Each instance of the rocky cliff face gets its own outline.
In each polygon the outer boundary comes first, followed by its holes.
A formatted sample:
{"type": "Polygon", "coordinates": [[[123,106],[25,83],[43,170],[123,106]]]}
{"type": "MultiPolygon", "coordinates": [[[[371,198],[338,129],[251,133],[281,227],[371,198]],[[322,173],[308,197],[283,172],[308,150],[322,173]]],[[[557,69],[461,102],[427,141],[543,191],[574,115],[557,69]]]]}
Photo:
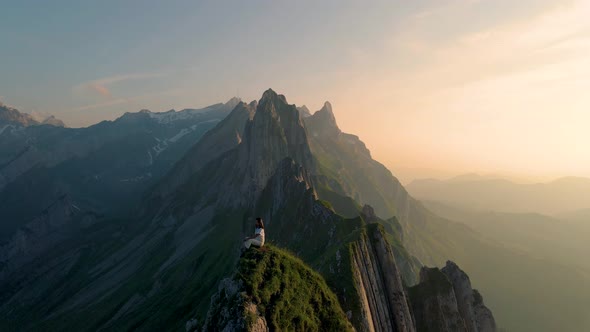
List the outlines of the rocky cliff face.
{"type": "Polygon", "coordinates": [[[441,270],[447,277],[451,283],[456,297],[459,311],[465,322],[466,326],[468,332],[488,332],[496,331],[496,325],[495,320],[491,312],[483,303],[483,299],[477,290],[472,289],[470,280],[466,273],[459,268],[453,261],[447,261],[446,266],[441,270]]]}
{"type": "Polygon", "coordinates": [[[229,278],[225,278],[219,283],[218,292],[211,298],[211,305],[205,321],[202,327],[198,324],[197,319],[188,321],[185,326],[186,332],[199,331],[236,331],[265,332],[269,330],[266,318],[260,312],[257,305],[252,302],[251,297],[248,296],[242,280],[237,280],[229,278]]]}
{"type": "Polygon", "coordinates": [[[253,119],[246,127],[244,142],[238,152],[238,161],[237,168],[245,173],[245,178],[240,185],[247,199],[254,202],[281,162],[286,158],[290,158],[307,170],[313,170],[313,160],[307,139],[306,131],[300,115],[295,106],[287,103],[285,97],[269,89],[263,94],[253,119]],[[269,137],[274,137],[270,141],[269,137]]]}
{"type": "Polygon", "coordinates": [[[164,178],[157,189],[152,194],[164,198],[168,196],[172,193],[180,186],[189,181],[190,177],[200,170],[206,164],[239,145],[242,141],[247,121],[251,121],[256,111],[257,103],[258,102],[254,101],[249,104],[239,102],[229,115],[213,128],[204,135],[186,154],[164,178]]]}
{"type": "Polygon", "coordinates": [[[472,289],[467,275],[454,263],[449,261],[441,271],[437,268],[423,268],[420,273],[420,283],[409,290],[412,307],[418,331],[458,331],[479,332],[483,331],[490,332],[496,331],[496,325],[491,311],[484,305],[480,294],[472,289]]]}
{"type": "Polygon", "coordinates": [[[363,331],[415,331],[414,324],[410,312],[409,305],[397,266],[395,262],[391,247],[384,237],[383,232],[377,224],[372,224],[352,246],[352,262],[357,292],[360,299],[363,322],[361,329],[363,331]]]}
{"type": "Polygon", "coordinates": [[[437,268],[428,268],[424,267],[420,273],[420,283],[409,290],[410,297],[413,311],[416,322],[417,331],[434,331],[461,332],[466,331],[466,325],[459,311],[456,298],[451,284],[442,272],[437,268]]]}

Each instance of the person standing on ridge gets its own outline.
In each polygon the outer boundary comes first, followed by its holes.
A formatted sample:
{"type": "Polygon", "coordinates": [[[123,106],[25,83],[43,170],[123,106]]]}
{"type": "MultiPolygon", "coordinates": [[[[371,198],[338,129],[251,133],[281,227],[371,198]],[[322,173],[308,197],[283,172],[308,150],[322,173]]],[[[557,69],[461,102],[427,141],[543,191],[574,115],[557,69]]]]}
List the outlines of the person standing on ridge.
{"type": "Polygon", "coordinates": [[[262,220],[263,219],[259,217],[257,218],[256,219],[255,229],[255,233],[253,236],[247,237],[244,239],[243,246],[244,249],[249,249],[252,245],[256,247],[261,247],[264,245],[265,239],[264,224],[262,220]]]}

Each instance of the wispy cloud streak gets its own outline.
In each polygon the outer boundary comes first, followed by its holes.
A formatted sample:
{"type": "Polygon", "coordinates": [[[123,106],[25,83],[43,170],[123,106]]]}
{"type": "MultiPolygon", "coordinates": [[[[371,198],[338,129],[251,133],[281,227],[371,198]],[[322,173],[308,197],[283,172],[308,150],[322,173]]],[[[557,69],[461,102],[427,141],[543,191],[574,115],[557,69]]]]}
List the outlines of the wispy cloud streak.
{"type": "MultiPolygon", "coordinates": [[[[154,73],[140,73],[117,75],[94,80],[84,82],[73,87],[73,91],[89,91],[95,93],[104,98],[108,99],[113,98],[113,95],[110,86],[114,84],[126,81],[136,80],[140,80],[156,78],[167,76],[171,72],[156,72],[154,73]]],[[[117,99],[110,102],[114,102],[122,99],[117,99]]]]}

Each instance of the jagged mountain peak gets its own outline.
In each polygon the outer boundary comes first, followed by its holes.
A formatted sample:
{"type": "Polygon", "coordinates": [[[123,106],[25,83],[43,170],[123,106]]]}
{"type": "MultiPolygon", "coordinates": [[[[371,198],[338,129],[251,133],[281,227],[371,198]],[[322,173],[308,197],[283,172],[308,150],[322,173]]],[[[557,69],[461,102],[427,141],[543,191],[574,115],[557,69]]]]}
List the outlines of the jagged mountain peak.
{"type": "Polygon", "coordinates": [[[256,109],[258,105],[258,101],[257,100],[253,100],[249,103],[248,104],[251,108],[256,109]]]}
{"type": "Polygon", "coordinates": [[[35,120],[32,116],[26,113],[22,113],[15,108],[2,104],[0,107],[0,125],[6,124],[9,125],[17,125],[25,127],[33,125],[37,125],[40,123],[35,120]]]}
{"type": "Polygon", "coordinates": [[[362,209],[361,211],[361,215],[363,218],[367,223],[371,222],[375,222],[379,220],[379,219],[376,215],[373,207],[367,204],[365,204],[362,209]]]}
{"type": "Polygon", "coordinates": [[[336,121],[332,108],[331,104],[327,101],[326,101],[321,109],[315,113],[314,112],[314,116],[316,116],[319,118],[323,119],[328,123],[336,127],[337,127],[336,121]]]}
{"type": "Polygon", "coordinates": [[[295,105],[289,105],[284,96],[276,94],[273,90],[269,89],[263,95],[257,106],[253,119],[246,126],[241,143],[237,150],[238,161],[237,159],[238,168],[244,172],[245,180],[242,184],[243,188],[249,188],[248,196],[255,197],[259,194],[275,171],[280,162],[288,157],[309,171],[313,170],[313,160],[307,136],[303,122],[295,105]]]}
{"type": "Polygon", "coordinates": [[[65,123],[61,120],[52,115],[51,115],[44,120],[43,120],[42,124],[52,125],[58,127],[66,127],[65,123]]]}
{"type": "Polygon", "coordinates": [[[321,111],[329,113],[333,115],[332,106],[330,102],[329,101],[325,101],[323,107],[319,110],[321,111]]]}
{"type": "Polygon", "coordinates": [[[297,107],[302,117],[307,118],[305,117],[310,117],[312,115],[310,110],[309,109],[306,105],[302,105],[302,106],[297,107]]]}
{"type": "Polygon", "coordinates": [[[326,101],[323,107],[319,111],[315,112],[312,116],[305,118],[306,124],[310,133],[316,137],[321,136],[338,136],[341,132],[338,126],[330,103],[326,101]]]}
{"type": "Polygon", "coordinates": [[[296,106],[288,103],[285,96],[277,93],[271,89],[268,89],[263,95],[259,102],[257,104],[254,120],[256,122],[256,118],[262,119],[269,115],[274,118],[276,118],[280,123],[286,127],[291,126],[292,124],[303,127],[303,122],[296,106]]]}
{"type": "Polygon", "coordinates": [[[58,127],[65,127],[64,122],[52,115],[46,114],[42,115],[38,113],[34,112],[30,114],[22,112],[15,108],[4,104],[0,104],[0,125],[13,125],[25,127],[40,125],[50,125],[58,127]]]}
{"type": "Polygon", "coordinates": [[[169,197],[174,201],[174,197],[181,197],[184,189],[196,185],[198,179],[207,183],[199,183],[200,189],[207,197],[217,197],[216,205],[225,207],[252,206],[277,170],[282,162],[288,157],[310,174],[314,172],[314,164],[304,124],[295,105],[289,105],[284,97],[269,89],[263,95],[258,103],[254,102],[249,104],[239,103],[229,116],[203,137],[201,141],[177,164],[172,172],[161,183],[157,192],[150,197],[169,197]],[[206,180],[201,178],[202,174],[207,174],[206,180]]]}
{"type": "Polygon", "coordinates": [[[273,89],[269,88],[263,94],[261,99],[259,103],[261,104],[264,103],[268,101],[279,100],[286,104],[287,104],[287,101],[285,96],[280,94],[277,94],[273,89]]]}
{"type": "Polygon", "coordinates": [[[237,97],[232,97],[223,105],[225,105],[232,109],[237,106],[240,102],[242,102],[241,98],[237,97]]]}

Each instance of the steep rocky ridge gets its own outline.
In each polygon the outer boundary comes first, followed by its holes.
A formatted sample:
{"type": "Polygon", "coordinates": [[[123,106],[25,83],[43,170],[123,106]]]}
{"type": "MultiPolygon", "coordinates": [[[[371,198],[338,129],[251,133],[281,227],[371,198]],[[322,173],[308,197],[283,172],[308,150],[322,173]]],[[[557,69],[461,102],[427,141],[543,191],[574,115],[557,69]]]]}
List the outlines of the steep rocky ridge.
{"type": "MultiPolygon", "coordinates": [[[[309,134],[312,151],[319,164],[318,173],[314,174],[318,188],[326,188],[352,198],[362,204],[369,204],[375,208],[376,214],[382,217],[395,216],[403,226],[403,230],[405,234],[404,241],[410,251],[427,264],[433,264],[445,258],[431,257],[433,253],[413,243],[416,235],[414,230],[423,228],[434,216],[421,206],[419,202],[410,197],[401,184],[383,165],[372,159],[371,153],[357,136],[344,133],[338,128],[330,103],[326,103],[322,109],[305,119],[309,134]]],[[[321,198],[323,190],[319,190],[321,198]]]]}
{"type": "Polygon", "coordinates": [[[410,313],[409,304],[398,268],[395,261],[391,247],[385,238],[383,230],[379,228],[377,224],[371,224],[358,240],[351,245],[355,285],[360,299],[363,322],[362,331],[415,331],[414,324],[410,313]]]}
{"type": "MultiPolygon", "coordinates": [[[[12,126],[12,129],[19,127],[25,127],[37,125],[42,123],[29,114],[20,112],[15,108],[0,103],[0,132],[3,132],[8,126],[12,126]]],[[[52,118],[56,120],[58,119],[52,118]]],[[[48,123],[46,124],[52,124],[48,123]]],[[[51,122],[55,121],[50,121],[51,122]]]]}
{"type": "MultiPolygon", "coordinates": [[[[341,197],[351,197],[360,203],[374,205],[377,216],[385,217],[396,216],[387,220],[397,220],[402,227],[401,242],[411,255],[419,259],[422,264],[433,266],[443,266],[448,259],[455,261],[466,271],[486,296],[486,302],[492,309],[500,325],[510,330],[529,330],[542,331],[569,330],[574,331],[588,329],[584,311],[587,307],[587,292],[580,292],[577,287],[560,287],[559,291],[547,290],[546,283],[563,284],[565,274],[572,284],[584,284],[588,277],[583,271],[571,269],[562,264],[539,258],[535,253],[530,254],[516,248],[511,248],[482,235],[466,225],[441,217],[425,208],[422,203],[412,198],[391,173],[382,165],[372,159],[369,151],[357,137],[340,132],[332,121],[324,121],[332,117],[324,115],[322,120],[317,113],[305,119],[311,148],[318,165],[319,173],[313,174],[313,182],[320,199],[333,202],[334,191],[341,197]],[[511,305],[525,298],[539,298],[543,299],[514,310],[511,305]],[[554,315],[554,308],[563,308],[559,315],[554,315]],[[547,266],[556,266],[550,270],[547,266]],[[545,276],[541,281],[539,275],[545,276]]],[[[355,212],[349,210],[349,217],[355,212]]]]}
{"type": "Polygon", "coordinates": [[[443,273],[437,268],[428,268],[424,267],[420,273],[420,283],[409,290],[410,300],[411,298],[413,312],[417,323],[417,331],[445,331],[449,332],[454,331],[467,331],[464,319],[460,314],[453,288],[451,284],[443,273]]]}
{"type": "Polygon", "coordinates": [[[482,295],[476,290],[472,289],[470,280],[466,273],[459,268],[453,261],[447,261],[446,266],[440,270],[447,276],[452,285],[457,301],[459,311],[465,322],[468,332],[496,331],[496,325],[495,320],[490,310],[484,305],[482,295]]]}
{"type": "Polygon", "coordinates": [[[163,180],[159,182],[160,187],[154,190],[154,194],[161,196],[167,196],[180,186],[189,180],[190,176],[194,174],[210,161],[215,159],[224,153],[230,150],[241,143],[245,128],[247,122],[252,120],[258,103],[254,101],[248,104],[242,102],[238,103],[228,116],[221,121],[218,125],[204,135],[184,156],[166,176],[163,180]]]}

